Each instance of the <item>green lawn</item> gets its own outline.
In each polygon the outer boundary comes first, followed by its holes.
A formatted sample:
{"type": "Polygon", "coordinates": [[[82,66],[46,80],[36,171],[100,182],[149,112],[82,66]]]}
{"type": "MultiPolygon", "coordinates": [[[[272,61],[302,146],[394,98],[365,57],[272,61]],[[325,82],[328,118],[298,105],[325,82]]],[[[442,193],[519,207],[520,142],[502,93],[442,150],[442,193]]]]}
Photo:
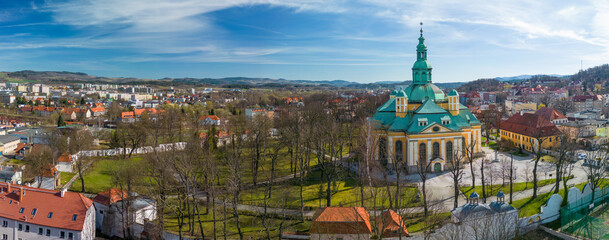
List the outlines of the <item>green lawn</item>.
{"type": "Polygon", "coordinates": [[[62,172],[60,174],[61,180],[61,184],[62,186],[66,184],[76,173],[62,172]]]}
{"type": "Polygon", "coordinates": [[[541,161],[549,162],[552,163],[556,163],[557,160],[552,156],[548,155],[544,155],[546,156],[542,156],[541,161]]]}
{"type": "MultiPolygon", "coordinates": [[[[240,220],[239,222],[243,233],[246,239],[266,239],[266,232],[261,216],[245,212],[241,212],[239,216],[240,220]]],[[[201,203],[199,207],[202,213],[201,218],[203,229],[206,239],[213,239],[213,215],[210,207],[209,213],[202,215],[205,211],[205,203],[201,203]]],[[[234,218],[231,206],[227,204],[226,223],[226,233],[227,239],[239,239],[236,224],[236,219],[234,218]]],[[[286,219],[283,224],[283,232],[309,231],[311,222],[307,221],[301,222],[297,220],[286,219]]],[[[177,215],[168,207],[165,216],[165,229],[177,235],[179,228],[177,215]]],[[[218,239],[223,239],[224,235],[224,217],[222,205],[216,205],[216,235],[218,239]]],[[[279,239],[279,226],[283,220],[278,216],[273,216],[268,219],[267,225],[270,229],[271,239],[279,239]]],[[[190,234],[191,230],[187,224],[184,225],[182,231],[184,236],[189,236],[197,238],[201,238],[200,229],[196,221],[194,227],[191,232],[195,234],[190,234]]]]}
{"type": "MultiPolygon", "coordinates": [[[[407,218],[403,219],[405,227],[406,227],[409,233],[419,232],[424,230],[430,227],[428,223],[423,216],[412,218],[407,218]]],[[[445,212],[447,213],[441,213],[434,217],[436,217],[440,219],[447,219],[449,218],[451,214],[450,212],[445,212]]]]}
{"type": "MultiPolygon", "coordinates": [[[[500,184],[497,185],[485,186],[485,189],[487,193],[487,196],[495,196],[499,191],[503,191],[506,195],[510,193],[510,186],[508,182],[503,186],[500,184]]],[[[519,183],[513,183],[513,191],[516,192],[534,188],[532,182],[521,182],[519,183]]],[[[482,193],[482,186],[476,186],[474,189],[470,186],[461,186],[460,189],[466,197],[472,192],[472,190],[479,194],[481,197],[482,193]]],[[[550,184],[554,184],[556,179],[548,179],[539,181],[538,184],[539,187],[545,186],[550,184]]],[[[573,177],[571,176],[569,179],[573,177]]]]}
{"type": "MultiPolygon", "coordinates": [[[[98,193],[109,189],[113,187],[113,183],[112,176],[116,168],[120,166],[123,159],[99,158],[95,158],[94,163],[86,170],[84,175],[85,185],[85,193],[98,193]]],[[[81,191],[81,182],[79,177],[74,183],[70,189],[70,191],[79,192],[81,191]]],[[[133,157],[129,160],[138,162],[143,158],[139,157],[133,157]]],[[[62,180],[63,182],[63,175],[62,180]]]]}
{"type": "MultiPolygon", "coordinates": [[[[332,188],[332,195],[331,202],[333,206],[360,206],[361,190],[356,181],[351,176],[347,176],[342,179],[337,179],[335,184],[332,188]]],[[[321,181],[321,171],[310,172],[303,187],[303,192],[304,206],[314,208],[326,206],[326,195],[327,183],[321,181]]],[[[300,185],[295,181],[272,187],[271,199],[267,200],[268,206],[279,207],[281,202],[285,200],[287,208],[300,209],[300,185]]],[[[376,201],[372,195],[369,187],[364,187],[365,208],[370,209],[375,208],[380,209],[389,208],[389,200],[387,188],[383,187],[373,187],[373,190],[376,195],[376,201]]],[[[241,203],[246,204],[262,206],[264,203],[264,197],[267,189],[264,186],[243,191],[240,197],[241,203]]],[[[415,199],[418,191],[418,188],[401,186],[400,192],[403,207],[421,206],[422,202],[415,199]]],[[[395,192],[395,186],[389,187],[392,197],[395,192]]]]}

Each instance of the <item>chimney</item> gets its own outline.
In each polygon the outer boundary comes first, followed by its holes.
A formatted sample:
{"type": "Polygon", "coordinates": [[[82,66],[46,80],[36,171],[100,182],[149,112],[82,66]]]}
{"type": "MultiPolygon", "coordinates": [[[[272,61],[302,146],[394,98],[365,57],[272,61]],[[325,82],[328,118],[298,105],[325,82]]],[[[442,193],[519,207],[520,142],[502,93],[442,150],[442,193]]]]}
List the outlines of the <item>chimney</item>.
{"type": "Polygon", "coordinates": [[[11,184],[13,184],[13,182],[7,182],[7,193],[10,193],[11,191],[11,184]]]}
{"type": "Polygon", "coordinates": [[[25,190],[22,186],[20,189],[19,200],[20,203],[25,195],[25,190]]]}
{"type": "Polygon", "coordinates": [[[62,190],[60,192],[60,196],[63,198],[65,194],[65,192],[68,190],[66,188],[62,188],[62,190]]]}

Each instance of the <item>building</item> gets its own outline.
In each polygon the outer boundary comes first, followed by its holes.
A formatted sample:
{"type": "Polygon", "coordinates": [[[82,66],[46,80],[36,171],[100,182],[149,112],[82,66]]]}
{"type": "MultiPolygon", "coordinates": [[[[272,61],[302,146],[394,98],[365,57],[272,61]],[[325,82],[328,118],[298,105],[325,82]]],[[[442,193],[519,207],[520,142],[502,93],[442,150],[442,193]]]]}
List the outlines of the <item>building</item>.
{"type": "Polygon", "coordinates": [[[4,182],[8,183],[12,182],[14,183],[21,184],[22,180],[22,170],[7,166],[0,166],[0,182],[4,182]]]}
{"type": "Polygon", "coordinates": [[[396,240],[402,238],[408,237],[410,236],[401,217],[395,212],[391,210],[386,210],[381,213],[381,216],[376,218],[376,224],[379,234],[382,239],[392,240],[396,240]]]}
{"type": "Polygon", "coordinates": [[[16,136],[10,135],[0,135],[0,155],[11,155],[15,154],[15,150],[17,149],[18,145],[20,142],[21,138],[16,136]]]}
{"type": "Polygon", "coordinates": [[[556,110],[552,108],[546,107],[541,107],[534,113],[538,115],[539,115],[548,120],[554,124],[559,124],[568,122],[568,118],[564,115],[556,110]]]}
{"type": "Polygon", "coordinates": [[[200,125],[215,125],[219,126],[221,121],[220,118],[215,115],[205,115],[201,117],[198,119],[200,125]]]}
{"type": "Polygon", "coordinates": [[[133,236],[140,236],[141,230],[146,221],[151,221],[155,219],[157,211],[155,202],[153,200],[139,196],[131,196],[124,190],[114,188],[99,193],[93,200],[95,206],[97,211],[95,225],[104,235],[111,237],[116,237],[123,238],[123,212],[125,212],[124,208],[122,204],[131,204],[130,210],[132,211],[127,219],[131,219],[132,221],[131,225],[138,224],[141,228],[135,227],[135,226],[131,228],[133,236]],[[124,201],[127,199],[131,201],[124,201]]]}
{"type": "Polygon", "coordinates": [[[106,110],[103,106],[99,106],[97,107],[93,107],[88,109],[86,118],[97,117],[103,116],[105,114],[106,110]]]}
{"type": "Polygon", "coordinates": [[[77,159],[74,159],[74,157],[68,153],[62,153],[57,160],[56,169],[60,172],[73,172],[74,170],[74,161],[77,159]]]}
{"type": "Polygon", "coordinates": [[[91,240],[95,239],[95,208],[93,207],[93,201],[79,193],[49,190],[23,186],[6,183],[0,183],[0,195],[3,200],[0,200],[0,220],[3,224],[0,228],[0,235],[2,235],[2,239],[16,240],[21,239],[60,239],[91,240]]]}
{"type": "Polygon", "coordinates": [[[554,124],[541,115],[529,113],[519,113],[514,115],[500,124],[500,136],[502,141],[511,143],[515,147],[528,151],[536,151],[540,140],[543,149],[548,149],[553,147],[560,143],[558,138],[560,131],[554,124]]]}
{"type": "Polygon", "coordinates": [[[443,171],[446,163],[451,162],[455,153],[459,152],[463,153],[465,148],[471,145],[476,153],[481,152],[481,124],[475,116],[463,105],[459,103],[459,94],[453,89],[447,95],[431,81],[431,67],[427,60],[427,48],[424,43],[424,39],[421,33],[417,47],[417,60],[412,68],[413,74],[413,83],[406,89],[393,91],[390,95],[390,99],[378,109],[371,119],[376,125],[377,134],[379,135],[378,158],[383,165],[397,161],[406,161],[406,168],[410,171],[416,171],[418,165],[429,166],[429,171],[443,171]]]}
{"type": "Polygon", "coordinates": [[[574,96],[572,97],[575,107],[576,111],[581,112],[579,111],[584,111],[590,109],[601,109],[604,104],[604,101],[602,95],[584,95],[582,96],[574,96]]]}
{"type": "Polygon", "coordinates": [[[310,239],[315,240],[335,239],[352,240],[370,239],[372,231],[368,212],[362,207],[324,207],[319,209],[315,212],[309,233],[310,233],[310,239]]]}

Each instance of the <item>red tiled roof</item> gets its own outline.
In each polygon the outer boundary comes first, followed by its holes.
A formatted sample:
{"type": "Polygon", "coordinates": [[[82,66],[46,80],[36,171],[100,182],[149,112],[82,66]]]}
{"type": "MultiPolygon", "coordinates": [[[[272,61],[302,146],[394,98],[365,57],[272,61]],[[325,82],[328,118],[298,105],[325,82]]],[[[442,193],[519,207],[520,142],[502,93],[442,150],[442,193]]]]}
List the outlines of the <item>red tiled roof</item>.
{"type": "Polygon", "coordinates": [[[128,195],[127,191],[121,190],[117,188],[113,188],[99,193],[93,200],[94,201],[104,205],[109,206],[114,203],[122,200],[128,197],[128,195]]]}
{"type": "Polygon", "coordinates": [[[122,112],[121,114],[121,118],[125,119],[126,118],[134,118],[134,112],[130,111],[126,112],[122,112]]]}
{"type": "Polygon", "coordinates": [[[523,114],[516,114],[501,123],[500,127],[502,131],[503,130],[520,134],[531,137],[539,137],[554,136],[560,133],[559,129],[551,122],[540,115],[529,113],[525,113],[523,114]]]}
{"type": "Polygon", "coordinates": [[[327,234],[370,234],[372,229],[370,224],[368,212],[362,207],[326,207],[320,208],[315,212],[313,224],[311,226],[310,233],[327,234]]]}
{"type": "Polygon", "coordinates": [[[198,119],[200,120],[204,120],[208,118],[212,119],[213,120],[220,120],[220,118],[215,115],[205,115],[203,116],[202,116],[198,119]]]}
{"type": "Polygon", "coordinates": [[[50,178],[54,177],[58,170],[57,171],[56,167],[51,164],[49,164],[42,174],[44,178],[45,177],[50,178]]]}
{"type": "Polygon", "coordinates": [[[95,113],[101,112],[105,112],[105,108],[102,106],[103,107],[98,107],[90,108],[91,111],[95,113]]]}
{"type": "Polygon", "coordinates": [[[400,236],[400,231],[402,237],[408,237],[409,234],[404,224],[402,218],[398,214],[390,210],[382,212],[381,216],[376,218],[377,229],[382,229],[381,234],[383,238],[398,237],[400,236]]]}
{"type": "Polygon", "coordinates": [[[8,191],[8,183],[0,183],[0,188],[4,189],[0,195],[5,200],[0,200],[0,217],[6,218],[31,224],[65,229],[78,231],[82,231],[85,221],[86,213],[93,203],[91,199],[84,197],[82,194],[73,192],[65,192],[64,197],[61,196],[59,191],[42,189],[11,184],[11,191],[8,191]],[[47,217],[51,211],[53,213],[51,218],[47,217]],[[36,209],[36,214],[32,215],[33,209],[36,209]],[[76,215],[76,221],[72,220],[74,215],[76,215]],[[23,208],[23,213],[18,212],[23,208]],[[20,200],[20,194],[24,194],[20,200]]]}
{"type": "Polygon", "coordinates": [[[153,108],[142,108],[140,109],[134,109],[134,111],[133,111],[136,116],[140,116],[141,115],[146,111],[149,113],[147,114],[157,114],[157,110],[153,108]]]}
{"type": "Polygon", "coordinates": [[[583,102],[590,99],[594,101],[601,100],[602,96],[600,95],[582,95],[578,96],[573,96],[573,101],[578,102],[583,102]]]}
{"type": "Polygon", "coordinates": [[[557,119],[566,119],[567,117],[563,115],[563,114],[552,108],[544,107],[542,107],[535,112],[535,114],[539,115],[550,121],[557,119]]]}
{"type": "Polygon", "coordinates": [[[63,153],[58,159],[57,161],[60,162],[66,162],[70,163],[72,160],[72,155],[71,155],[67,153],[63,153]]]}

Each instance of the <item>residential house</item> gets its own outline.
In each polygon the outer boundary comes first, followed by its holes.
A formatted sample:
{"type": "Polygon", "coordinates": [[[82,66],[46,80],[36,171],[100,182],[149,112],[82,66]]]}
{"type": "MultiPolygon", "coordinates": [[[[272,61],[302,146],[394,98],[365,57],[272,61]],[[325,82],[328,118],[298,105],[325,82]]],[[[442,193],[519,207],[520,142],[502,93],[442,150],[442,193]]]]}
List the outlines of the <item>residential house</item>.
{"type": "Polygon", "coordinates": [[[552,108],[546,107],[541,107],[534,113],[541,116],[548,120],[554,124],[558,124],[568,122],[568,118],[564,115],[556,110],[552,108]]]}
{"type": "Polygon", "coordinates": [[[381,238],[389,240],[395,240],[403,238],[410,236],[401,217],[395,212],[391,210],[385,210],[380,214],[382,215],[376,218],[376,225],[379,232],[381,238]]]}
{"type": "Polygon", "coordinates": [[[119,122],[123,122],[130,123],[135,121],[135,116],[133,111],[130,111],[126,112],[122,112],[118,119],[116,120],[119,122]]]}
{"type": "Polygon", "coordinates": [[[146,221],[151,221],[156,219],[156,205],[153,200],[140,196],[131,196],[125,191],[117,188],[113,188],[100,193],[93,199],[94,204],[97,210],[95,225],[104,235],[111,237],[116,237],[123,238],[123,219],[132,219],[131,225],[137,225],[142,226],[142,228],[139,228],[135,226],[131,228],[133,236],[139,237],[142,232],[143,224],[144,225],[146,221]],[[129,216],[123,216],[126,208],[123,204],[131,204],[129,216]]]}
{"type": "Polygon", "coordinates": [[[18,145],[21,139],[19,137],[12,135],[0,135],[0,155],[11,155],[15,154],[15,150],[17,150],[18,145]]]}
{"type": "Polygon", "coordinates": [[[214,125],[219,126],[220,124],[220,118],[215,115],[203,115],[205,116],[201,116],[198,121],[200,125],[214,125]]]}
{"type": "Polygon", "coordinates": [[[11,182],[19,184],[21,184],[22,180],[22,172],[20,169],[8,166],[0,166],[0,182],[5,182],[9,183],[11,182]]]}
{"type": "Polygon", "coordinates": [[[310,230],[310,239],[314,240],[337,239],[349,240],[362,239],[370,239],[372,231],[368,212],[362,207],[321,207],[323,208],[318,208],[314,215],[310,230]]]}
{"type": "Polygon", "coordinates": [[[34,182],[32,186],[43,189],[55,190],[57,187],[61,185],[61,175],[57,168],[51,164],[49,164],[41,176],[39,176],[35,177],[34,182]]]}
{"type": "Polygon", "coordinates": [[[68,153],[62,153],[57,160],[57,163],[55,167],[56,167],[59,172],[73,172],[74,170],[74,161],[76,161],[77,160],[75,156],[71,155],[68,153]]]}
{"type": "Polygon", "coordinates": [[[48,116],[50,115],[58,109],[54,107],[36,106],[32,108],[32,109],[36,115],[41,116],[48,116]]]}
{"type": "Polygon", "coordinates": [[[11,184],[12,183],[0,183],[0,197],[3,199],[0,203],[0,220],[3,224],[0,228],[0,233],[3,239],[54,239],[95,240],[95,208],[93,207],[93,201],[79,193],[43,189],[11,184]]]}
{"type": "Polygon", "coordinates": [[[87,112],[86,118],[99,117],[104,115],[106,111],[106,110],[103,106],[99,106],[97,107],[93,107],[88,109],[87,112]]]}
{"type": "Polygon", "coordinates": [[[572,99],[574,103],[576,111],[580,112],[589,109],[600,109],[604,106],[604,101],[602,95],[581,95],[579,96],[573,96],[572,99]]]}
{"type": "Polygon", "coordinates": [[[554,147],[559,143],[558,136],[560,134],[560,130],[551,122],[541,115],[529,113],[519,113],[514,115],[500,124],[500,136],[503,141],[512,143],[513,146],[528,151],[536,151],[540,141],[543,149],[548,149],[554,147]]]}

